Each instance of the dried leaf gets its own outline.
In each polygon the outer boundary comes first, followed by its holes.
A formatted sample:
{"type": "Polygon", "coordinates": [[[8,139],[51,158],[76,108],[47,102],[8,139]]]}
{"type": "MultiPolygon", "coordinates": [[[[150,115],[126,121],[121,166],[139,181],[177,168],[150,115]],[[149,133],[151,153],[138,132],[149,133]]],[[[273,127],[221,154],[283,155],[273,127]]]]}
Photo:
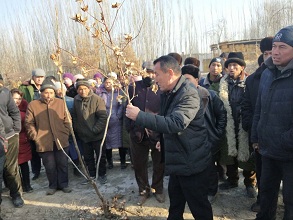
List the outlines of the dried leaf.
{"type": "Polygon", "coordinates": [[[123,96],[122,95],[118,95],[116,98],[117,102],[122,103],[123,96]]]}
{"type": "Polygon", "coordinates": [[[132,36],[129,34],[124,34],[124,39],[128,41],[131,41],[132,40],[132,36]]]}
{"type": "Polygon", "coordinates": [[[96,30],[94,34],[93,33],[92,37],[95,38],[99,37],[100,33],[99,30],[96,30]]]}
{"type": "Polygon", "coordinates": [[[95,0],[99,3],[101,3],[103,1],[101,0],[95,0]]]}
{"type": "Polygon", "coordinates": [[[83,6],[85,7],[81,7],[81,8],[84,12],[88,11],[88,5],[83,6]]]}
{"type": "Polygon", "coordinates": [[[121,4],[117,2],[113,4],[112,3],[112,8],[118,8],[120,5],[121,4]]]}
{"type": "Polygon", "coordinates": [[[51,54],[50,57],[50,59],[54,60],[53,61],[57,59],[57,58],[56,54],[51,54]]]}
{"type": "Polygon", "coordinates": [[[152,87],[152,91],[155,93],[157,93],[158,89],[158,85],[155,83],[150,87],[152,87]]]}
{"type": "Polygon", "coordinates": [[[77,64],[77,57],[72,56],[72,62],[73,64],[77,64]]]}

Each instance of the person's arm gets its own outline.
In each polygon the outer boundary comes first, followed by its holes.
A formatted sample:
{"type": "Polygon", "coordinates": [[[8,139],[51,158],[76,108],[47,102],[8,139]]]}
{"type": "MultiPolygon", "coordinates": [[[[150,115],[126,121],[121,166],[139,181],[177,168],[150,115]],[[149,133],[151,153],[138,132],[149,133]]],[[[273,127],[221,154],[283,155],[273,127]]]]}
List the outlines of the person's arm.
{"type": "Polygon", "coordinates": [[[96,121],[92,129],[93,133],[98,134],[104,131],[105,129],[107,119],[107,115],[105,103],[102,98],[99,97],[99,99],[95,114],[96,118],[96,121]]]}
{"type": "Polygon", "coordinates": [[[6,152],[7,152],[8,146],[8,142],[6,138],[5,128],[2,120],[0,116],[0,155],[3,155],[5,151],[6,152]]]}
{"type": "MultiPolygon", "coordinates": [[[[227,112],[224,106],[224,105],[223,101],[219,98],[217,94],[216,93],[213,97],[212,102],[214,114],[216,119],[216,123],[215,126],[218,132],[218,136],[221,137],[224,133],[226,128],[227,122],[227,112]]],[[[212,92],[214,92],[213,90],[212,92]]]]}
{"type": "Polygon", "coordinates": [[[29,139],[34,140],[36,140],[37,135],[37,131],[36,127],[34,111],[33,111],[31,103],[28,106],[26,113],[25,120],[25,126],[29,139]]]}
{"type": "Polygon", "coordinates": [[[8,115],[12,118],[13,122],[13,128],[16,133],[20,133],[21,129],[21,119],[20,112],[14,101],[12,96],[10,92],[9,94],[9,98],[7,106],[8,115]]]}
{"type": "Polygon", "coordinates": [[[248,78],[246,82],[247,84],[245,88],[245,90],[241,104],[241,110],[242,122],[242,126],[243,130],[247,132],[251,129],[253,117],[253,111],[250,94],[250,85],[247,83],[250,83],[250,78],[248,78]]]}

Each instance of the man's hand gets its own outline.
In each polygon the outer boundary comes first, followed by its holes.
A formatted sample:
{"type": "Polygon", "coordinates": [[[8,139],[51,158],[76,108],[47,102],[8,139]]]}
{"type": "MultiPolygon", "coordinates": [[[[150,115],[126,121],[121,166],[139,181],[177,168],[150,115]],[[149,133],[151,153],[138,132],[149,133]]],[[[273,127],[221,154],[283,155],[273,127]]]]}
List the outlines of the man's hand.
{"type": "Polygon", "coordinates": [[[139,112],[140,112],[140,109],[138,107],[131,105],[133,104],[128,104],[126,110],[126,116],[134,121],[135,121],[137,117],[139,112]]]}
{"type": "Polygon", "coordinates": [[[158,141],[156,144],[156,148],[160,153],[161,149],[160,142],[158,141]]]}
{"type": "Polygon", "coordinates": [[[259,146],[258,143],[253,143],[252,146],[255,151],[258,151],[259,150],[259,146]]]}

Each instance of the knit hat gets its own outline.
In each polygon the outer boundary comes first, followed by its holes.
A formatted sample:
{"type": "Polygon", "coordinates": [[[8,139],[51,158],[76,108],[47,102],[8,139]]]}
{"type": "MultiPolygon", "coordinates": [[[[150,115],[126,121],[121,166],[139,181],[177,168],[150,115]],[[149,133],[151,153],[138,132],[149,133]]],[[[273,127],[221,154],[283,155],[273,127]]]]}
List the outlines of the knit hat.
{"type": "Polygon", "coordinates": [[[77,79],[76,82],[75,86],[77,90],[78,88],[78,87],[82,85],[87,87],[90,88],[90,81],[89,83],[88,79],[84,78],[82,79],[77,79]]]}
{"type": "Polygon", "coordinates": [[[98,78],[103,79],[103,75],[99,72],[95,73],[97,74],[94,74],[93,78],[95,79],[98,78]]]}
{"type": "Polygon", "coordinates": [[[62,87],[63,91],[64,91],[68,90],[67,89],[65,85],[63,84],[60,83],[62,82],[56,82],[54,83],[55,85],[56,90],[61,89],[62,87]]]}
{"type": "Polygon", "coordinates": [[[40,90],[42,93],[45,89],[49,89],[47,88],[52,89],[53,89],[55,92],[56,88],[53,82],[49,79],[45,79],[42,84],[40,90]]]}
{"type": "Polygon", "coordinates": [[[142,68],[142,69],[146,69],[147,72],[154,72],[154,66],[152,61],[145,61],[144,63],[143,61],[142,68]]]}
{"type": "Polygon", "coordinates": [[[214,58],[210,61],[208,68],[209,67],[210,67],[213,62],[215,62],[220,63],[223,67],[223,59],[220,57],[216,57],[214,58]]]}
{"type": "Polygon", "coordinates": [[[228,56],[228,58],[225,62],[225,68],[228,68],[228,65],[231,63],[236,63],[240,65],[241,66],[247,67],[246,66],[246,64],[244,60],[244,56],[243,56],[242,52],[230,52],[228,56]]]}
{"type": "Polygon", "coordinates": [[[293,26],[288,26],[284,28],[283,28],[277,33],[273,39],[273,43],[276,42],[282,42],[287,44],[293,47],[293,26]]]}
{"type": "Polygon", "coordinates": [[[116,81],[117,79],[118,78],[116,73],[115,72],[111,72],[109,73],[108,73],[107,77],[110,78],[114,78],[116,81]]]}
{"type": "Polygon", "coordinates": [[[186,74],[190,74],[191,75],[195,78],[199,78],[199,68],[197,66],[190,64],[186,64],[188,65],[184,65],[181,69],[181,71],[182,75],[186,74]]]}
{"type": "Polygon", "coordinates": [[[225,52],[221,53],[222,54],[218,57],[225,58],[227,59],[229,54],[230,53],[225,52]]]}
{"type": "Polygon", "coordinates": [[[76,82],[78,78],[79,79],[84,79],[85,77],[81,74],[77,74],[73,76],[75,77],[74,78],[73,82],[76,82]]]}
{"type": "Polygon", "coordinates": [[[64,78],[62,79],[67,78],[68,78],[72,80],[73,82],[74,80],[74,76],[70,73],[64,73],[62,77],[64,78]]]}
{"type": "Polygon", "coordinates": [[[2,75],[0,73],[0,84],[4,85],[4,81],[2,75]]]}
{"type": "Polygon", "coordinates": [[[35,69],[32,71],[32,76],[41,77],[45,77],[46,74],[44,70],[39,68],[35,69]]]}
{"type": "Polygon", "coordinates": [[[263,38],[260,42],[260,49],[263,54],[265,51],[271,51],[272,49],[272,47],[273,37],[267,37],[263,38]]]}

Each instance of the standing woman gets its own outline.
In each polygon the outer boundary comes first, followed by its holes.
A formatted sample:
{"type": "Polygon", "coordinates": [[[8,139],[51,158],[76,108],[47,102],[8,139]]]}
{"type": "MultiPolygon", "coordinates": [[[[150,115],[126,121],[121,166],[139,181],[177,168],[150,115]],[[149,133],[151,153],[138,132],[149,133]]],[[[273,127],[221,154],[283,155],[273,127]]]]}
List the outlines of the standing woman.
{"type": "Polygon", "coordinates": [[[32,192],[33,189],[30,184],[30,175],[28,161],[32,160],[32,155],[31,148],[28,137],[27,136],[24,124],[26,111],[28,104],[26,100],[22,98],[23,94],[20,90],[16,89],[12,89],[11,92],[13,98],[15,102],[19,109],[21,117],[21,130],[19,134],[19,146],[18,163],[20,168],[21,180],[22,184],[23,192],[32,192]]]}
{"type": "Polygon", "coordinates": [[[117,99],[118,94],[118,90],[113,88],[113,84],[114,80],[117,80],[117,74],[111,73],[113,75],[108,75],[100,89],[99,95],[104,99],[106,106],[107,113],[109,116],[111,103],[112,93],[112,89],[114,89],[113,97],[112,110],[109,123],[106,139],[106,156],[108,164],[108,169],[113,169],[112,149],[119,149],[119,153],[121,165],[121,169],[127,168],[125,159],[126,157],[126,148],[123,147],[122,142],[122,127],[123,109],[122,102],[118,102],[117,99]]]}

